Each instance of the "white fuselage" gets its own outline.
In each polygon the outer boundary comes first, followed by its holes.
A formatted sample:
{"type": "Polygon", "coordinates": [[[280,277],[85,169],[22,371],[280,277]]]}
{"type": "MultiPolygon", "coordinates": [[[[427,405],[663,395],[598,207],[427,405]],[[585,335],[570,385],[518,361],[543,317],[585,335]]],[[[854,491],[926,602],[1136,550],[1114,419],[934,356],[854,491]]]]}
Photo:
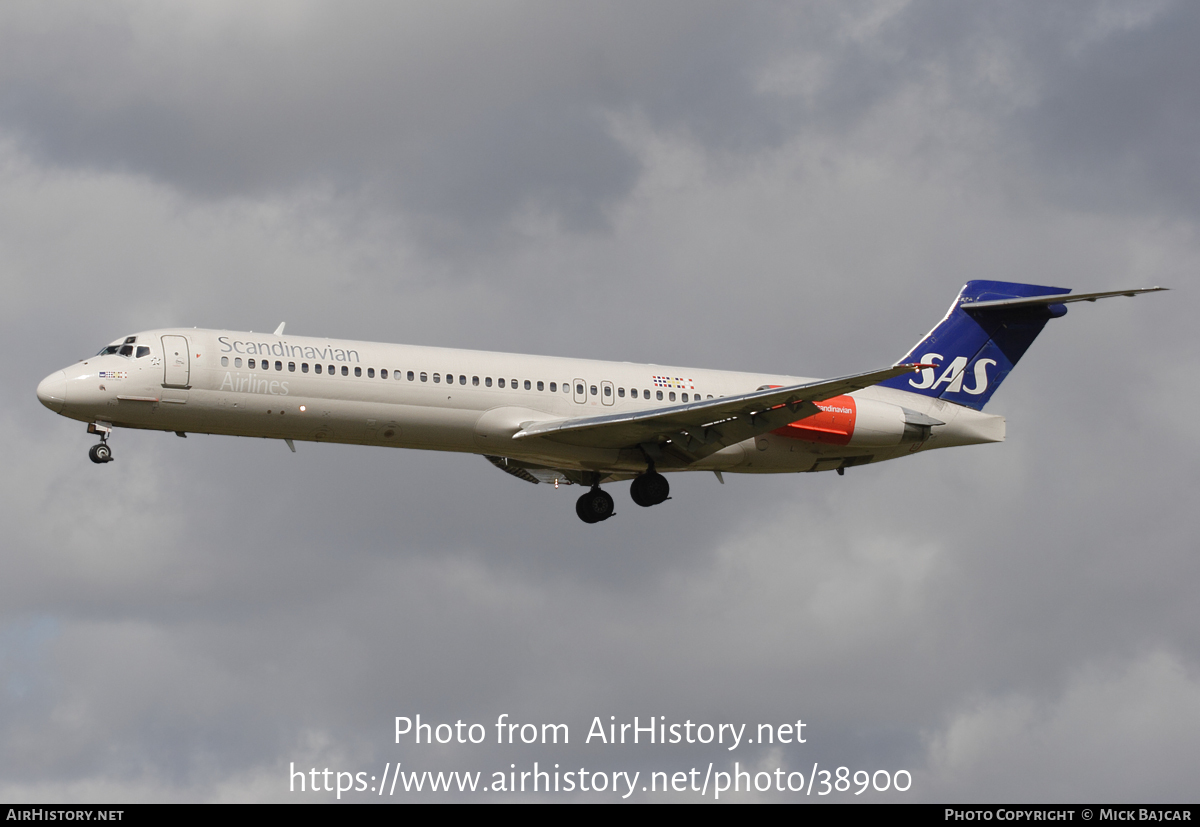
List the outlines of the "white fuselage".
{"type": "MultiPolygon", "coordinates": [[[[144,332],[115,343],[107,351],[48,376],[37,389],[42,402],[64,416],[104,426],[465,452],[505,457],[550,468],[601,473],[612,479],[632,477],[646,468],[646,454],[635,448],[587,448],[542,438],[515,440],[511,436],[527,423],[655,409],[684,402],[743,394],[763,386],[792,385],[810,381],[797,377],[265,334],[192,329],[164,329],[144,332]]],[[[788,427],[730,445],[688,466],[663,464],[659,470],[713,470],[760,473],[822,470],[889,459],[931,448],[1003,440],[1004,419],[950,403],[889,388],[871,387],[820,405],[829,428],[788,427]],[[943,423],[923,431],[918,439],[905,424],[905,411],[922,413],[943,423]]]]}

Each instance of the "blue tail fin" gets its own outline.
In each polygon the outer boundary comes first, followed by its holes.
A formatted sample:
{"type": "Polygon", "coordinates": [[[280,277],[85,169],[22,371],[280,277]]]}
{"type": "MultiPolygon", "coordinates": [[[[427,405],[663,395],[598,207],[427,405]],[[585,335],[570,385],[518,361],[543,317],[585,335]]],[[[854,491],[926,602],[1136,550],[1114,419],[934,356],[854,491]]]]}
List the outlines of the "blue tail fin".
{"type": "Polygon", "coordinates": [[[1066,314],[1064,304],[1043,303],[1031,305],[972,307],[975,303],[1067,294],[1069,289],[1026,284],[991,281],[970,281],[964,287],[941,322],[914,347],[901,362],[935,364],[937,368],[925,368],[918,377],[903,376],[883,382],[883,386],[943,399],[978,410],[982,409],[1049,320],[1066,314]]]}

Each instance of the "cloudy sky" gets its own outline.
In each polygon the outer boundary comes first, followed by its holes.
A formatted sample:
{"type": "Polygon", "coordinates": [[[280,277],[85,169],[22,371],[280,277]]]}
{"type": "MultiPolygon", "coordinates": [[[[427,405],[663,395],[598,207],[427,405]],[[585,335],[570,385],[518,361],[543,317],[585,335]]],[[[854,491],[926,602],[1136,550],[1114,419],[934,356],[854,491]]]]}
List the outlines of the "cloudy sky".
{"type": "MultiPolygon", "coordinates": [[[[8,2],[0,6],[0,269],[4,388],[3,573],[0,577],[0,799],[11,801],[328,801],[333,793],[289,793],[289,769],[483,771],[547,767],[615,772],[813,768],[910,772],[909,801],[1193,801],[1200,754],[1200,512],[1195,273],[1200,269],[1200,8],[1193,3],[432,3],[212,2],[8,2]],[[1048,328],[987,409],[1008,417],[1007,443],[934,452],[836,475],[674,477],[671,502],[643,511],[616,485],[617,517],[588,527],[573,514],[578,489],[526,485],[473,456],[224,438],[118,431],[112,465],[88,463],[85,427],[42,408],[33,391],[41,378],[124,334],[161,326],[220,327],[370,340],[824,376],[873,369],[903,356],[969,278],[1028,281],[1090,291],[1162,284],[1173,293],[1081,305],[1048,328]],[[743,725],[805,721],[804,745],[614,746],[583,742],[594,717],[743,725]],[[483,745],[394,743],[395,716],[489,725],[483,745]],[[493,723],[504,713],[515,723],[568,723],[569,746],[496,746],[493,723]]],[[[638,793],[631,800],[699,800],[699,793],[638,793]]],[[[556,797],[614,801],[612,791],[556,797]]]]}

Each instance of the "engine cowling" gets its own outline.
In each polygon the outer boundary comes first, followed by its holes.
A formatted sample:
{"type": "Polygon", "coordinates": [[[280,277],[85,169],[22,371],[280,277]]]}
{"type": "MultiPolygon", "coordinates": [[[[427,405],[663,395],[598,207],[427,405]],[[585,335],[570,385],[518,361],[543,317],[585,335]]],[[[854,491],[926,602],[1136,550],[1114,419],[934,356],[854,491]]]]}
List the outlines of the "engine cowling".
{"type": "Polygon", "coordinates": [[[909,442],[920,442],[928,439],[932,425],[942,423],[896,405],[869,399],[861,399],[846,395],[815,403],[820,413],[789,424],[772,432],[778,436],[826,445],[860,447],[890,447],[909,442]]]}

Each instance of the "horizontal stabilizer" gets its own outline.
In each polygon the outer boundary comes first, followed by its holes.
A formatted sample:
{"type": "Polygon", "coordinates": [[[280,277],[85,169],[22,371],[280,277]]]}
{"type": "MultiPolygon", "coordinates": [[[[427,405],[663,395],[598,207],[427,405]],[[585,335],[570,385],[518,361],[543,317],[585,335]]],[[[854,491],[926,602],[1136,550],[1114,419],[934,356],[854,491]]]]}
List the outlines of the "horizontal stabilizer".
{"type": "Polygon", "coordinates": [[[1094,302],[1099,299],[1120,296],[1130,297],[1144,293],[1165,291],[1169,288],[1157,287],[1067,295],[1049,295],[963,303],[962,310],[969,313],[975,311],[994,308],[1001,309],[1024,307],[1039,305],[1064,304],[1074,302],[1085,301],[1094,302]]]}

